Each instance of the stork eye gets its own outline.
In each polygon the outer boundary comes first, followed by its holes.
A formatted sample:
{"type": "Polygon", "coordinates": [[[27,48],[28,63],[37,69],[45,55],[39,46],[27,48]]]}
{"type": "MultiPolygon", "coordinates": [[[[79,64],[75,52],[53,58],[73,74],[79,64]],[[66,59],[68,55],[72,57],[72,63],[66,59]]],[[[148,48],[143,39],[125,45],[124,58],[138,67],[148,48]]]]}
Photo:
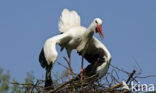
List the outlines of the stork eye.
{"type": "Polygon", "coordinates": [[[96,22],[98,24],[97,20],[95,20],[95,24],[96,22]]]}

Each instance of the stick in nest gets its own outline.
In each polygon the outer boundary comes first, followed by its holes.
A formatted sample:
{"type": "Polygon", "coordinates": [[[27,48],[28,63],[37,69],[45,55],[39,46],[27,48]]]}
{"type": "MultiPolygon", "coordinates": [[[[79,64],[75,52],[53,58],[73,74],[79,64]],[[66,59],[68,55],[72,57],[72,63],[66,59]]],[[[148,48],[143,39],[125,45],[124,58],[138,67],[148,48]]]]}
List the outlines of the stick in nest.
{"type": "MultiPolygon", "coordinates": [[[[134,74],[135,74],[136,70],[133,70],[131,74],[130,73],[128,80],[127,78],[126,84],[128,84],[128,82],[132,79],[134,74]]],[[[120,82],[116,84],[111,88],[113,89],[118,88],[123,86],[123,84],[124,83],[120,82]]]]}

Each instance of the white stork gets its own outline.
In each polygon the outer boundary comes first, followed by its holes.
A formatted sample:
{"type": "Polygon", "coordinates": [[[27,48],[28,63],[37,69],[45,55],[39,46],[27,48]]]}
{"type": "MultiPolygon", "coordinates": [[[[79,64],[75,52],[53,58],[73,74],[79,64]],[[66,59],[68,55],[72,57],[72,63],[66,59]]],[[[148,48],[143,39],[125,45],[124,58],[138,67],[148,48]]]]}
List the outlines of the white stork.
{"type": "MultiPolygon", "coordinates": [[[[91,24],[88,28],[86,28],[80,25],[80,17],[77,13],[76,11],[69,11],[68,9],[64,9],[60,18],[59,23],[59,29],[62,34],[49,38],[45,43],[40,54],[39,59],[40,63],[43,68],[46,68],[46,78],[45,87],[50,86],[52,85],[51,74],[51,70],[58,56],[58,54],[56,50],[56,44],[60,45],[62,51],[65,47],[66,48],[69,59],[69,64],[70,66],[71,56],[71,51],[74,49],[76,49],[79,54],[82,55],[82,59],[81,72],[83,71],[83,57],[91,63],[85,70],[85,75],[90,76],[94,74],[99,74],[101,77],[105,75],[109,67],[109,66],[111,59],[111,55],[107,49],[104,44],[103,44],[97,39],[93,36],[95,32],[99,33],[100,37],[103,38],[102,27],[101,28],[102,22],[103,21],[99,18],[95,18],[91,24]]],[[[69,65],[68,74],[68,79],[70,79],[70,67],[69,65]]],[[[81,74],[81,79],[82,77],[82,72],[81,74]]]]}

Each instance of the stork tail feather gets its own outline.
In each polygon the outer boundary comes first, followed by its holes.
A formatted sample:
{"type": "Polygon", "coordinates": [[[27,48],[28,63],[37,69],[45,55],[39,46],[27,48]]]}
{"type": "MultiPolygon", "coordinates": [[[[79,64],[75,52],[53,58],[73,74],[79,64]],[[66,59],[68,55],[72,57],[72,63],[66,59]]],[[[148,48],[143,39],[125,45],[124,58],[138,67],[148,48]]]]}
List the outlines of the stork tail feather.
{"type": "Polygon", "coordinates": [[[80,17],[77,12],[73,10],[74,11],[69,11],[68,9],[64,9],[62,12],[62,15],[60,17],[59,24],[58,24],[60,32],[63,33],[65,32],[70,28],[74,26],[80,26],[80,17]]]}

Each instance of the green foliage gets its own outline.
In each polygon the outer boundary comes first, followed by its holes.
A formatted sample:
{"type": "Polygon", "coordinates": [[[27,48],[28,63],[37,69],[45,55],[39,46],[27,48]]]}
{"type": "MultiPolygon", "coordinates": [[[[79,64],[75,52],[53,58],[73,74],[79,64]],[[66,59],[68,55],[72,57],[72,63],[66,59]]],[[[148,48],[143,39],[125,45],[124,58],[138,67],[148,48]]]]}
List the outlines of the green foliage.
{"type": "Polygon", "coordinates": [[[33,75],[33,71],[30,72],[27,72],[27,77],[25,78],[25,84],[29,84],[24,86],[25,87],[25,91],[26,93],[30,93],[31,92],[31,84],[33,84],[34,81],[35,79],[34,75],[33,75]],[[30,84],[30,85],[29,85],[30,84]]]}
{"type": "MultiPolygon", "coordinates": [[[[33,71],[29,72],[27,72],[27,77],[26,77],[24,82],[22,83],[20,83],[13,78],[13,80],[10,76],[10,75],[9,71],[5,72],[7,71],[2,71],[4,70],[0,68],[0,93],[31,93],[33,91],[33,92],[37,91],[35,92],[39,91],[33,88],[33,90],[32,89],[32,85],[34,85],[35,78],[33,74],[34,74],[33,71]]],[[[68,73],[65,69],[65,71],[61,72],[61,74],[59,73],[55,73],[53,74],[53,78],[55,78],[54,83],[54,84],[56,87],[60,84],[66,81],[68,76],[67,72],[68,73]]],[[[44,86],[43,84],[44,82],[38,85],[44,86]]],[[[42,91],[44,90],[39,90],[42,91]]]]}
{"type": "Polygon", "coordinates": [[[14,78],[11,80],[9,71],[5,72],[4,73],[3,69],[0,68],[0,93],[9,93],[7,92],[14,93],[30,93],[31,89],[31,83],[32,85],[35,79],[34,74],[33,76],[33,71],[27,73],[27,78],[26,76],[24,84],[29,84],[27,85],[22,86],[19,84],[18,83],[14,78]],[[9,82],[13,82],[18,84],[12,84],[9,82]]]}
{"type": "MultiPolygon", "coordinates": [[[[20,87],[19,89],[19,85],[15,84],[11,87],[11,93],[24,93],[20,87]]],[[[18,83],[14,78],[13,81],[13,82],[18,83]]]]}
{"type": "Polygon", "coordinates": [[[0,93],[7,93],[10,87],[9,86],[9,80],[10,78],[9,71],[6,73],[5,74],[1,68],[0,69],[0,93]]]}

